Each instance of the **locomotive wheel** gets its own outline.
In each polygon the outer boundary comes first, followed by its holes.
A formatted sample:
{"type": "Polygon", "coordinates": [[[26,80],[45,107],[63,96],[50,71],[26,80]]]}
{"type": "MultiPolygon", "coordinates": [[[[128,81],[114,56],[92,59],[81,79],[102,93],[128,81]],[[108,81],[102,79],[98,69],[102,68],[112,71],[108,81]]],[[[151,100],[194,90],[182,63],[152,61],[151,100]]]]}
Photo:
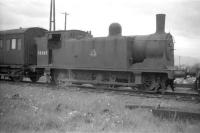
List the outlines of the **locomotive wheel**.
{"type": "Polygon", "coordinates": [[[197,90],[198,94],[200,94],[200,77],[196,79],[195,84],[195,90],[197,90]]]}
{"type": "Polygon", "coordinates": [[[165,75],[161,75],[149,74],[145,74],[147,75],[143,75],[142,79],[142,83],[143,89],[145,89],[147,91],[153,91],[160,92],[164,93],[166,89],[166,84],[167,76],[165,75]]]}
{"type": "Polygon", "coordinates": [[[156,86],[155,81],[155,76],[149,75],[145,75],[143,78],[142,83],[142,87],[141,85],[142,89],[149,91],[150,90],[154,90],[156,86]]]}
{"type": "Polygon", "coordinates": [[[53,79],[53,83],[57,84],[55,85],[63,86],[71,84],[69,81],[71,79],[73,79],[73,74],[70,70],[70,73],[69,71],[61,70],[55,70],[53,73],[52,77],[53,79]]]}
{"type": "Polygon", "coordinates": [[[195,83],[195,90],[200,90],[200,82],[199,78],[196,78],[195,83]]]}
{"type": "Polygon", "coordinates": [[[23,80],[23,77],[21,76],[14,76],[10,77],[11,80],[15,82],[19,82],[23,80]]]}
{"type": "Polygon", "coordinates": [[[40,76],[37,72],[30,72],[29,75],[30,80],[33,82],[37,82],[39,80],[40,76]]]}
{"type": "Polygon", "coordinates": [[[13,71],[11,72],[9,77],[12,81],[17,82],[19,82],[23,80],[23,72],[19,70],[17,71],[13,71]]]}
{"type": "Polygon", "coordinates": [[[146,89],[150,89],[153,83],[154,82],[150,79],[151,80],[145,80],[143,83],[143,87],[146,89]]]}
{"type": "Polygon", "coordinates": [[[30,80],[33,82],[37,82],[39,80],[39,76],[35,75],[34,75],[30,77],[30,80]]]}

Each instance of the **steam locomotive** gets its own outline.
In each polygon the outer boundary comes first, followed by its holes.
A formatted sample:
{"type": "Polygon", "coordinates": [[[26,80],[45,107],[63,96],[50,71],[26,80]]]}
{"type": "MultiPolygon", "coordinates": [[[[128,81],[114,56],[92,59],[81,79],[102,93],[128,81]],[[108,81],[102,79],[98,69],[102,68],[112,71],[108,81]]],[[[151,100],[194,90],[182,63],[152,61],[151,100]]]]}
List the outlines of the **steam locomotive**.
{"type": "Polygon", "coordinates": [[[28,77],[35,83],[39,78],[45,74],[51,82],[59,83],[62,82],[67,82],[79,84],[83,84],[87,83],[92,84],[99,84],[115,86],[127,86],[135,88],[136,87],[145,90],[151,90],[159,87],[165,90],[167,81],[174,79],[174,47],[173,36],[169,33],[165,33],[165,14],[156,14],[156,32],[152,34],[148,35],[122,36],[122,28],[120,24],[116,23],[112,23],[109,27],[109,35],[105,37],[93,37],[91,32],[87,32],[78,30],[56,31],[46,31],[45,29],[37,28],[32,28],[25,30],[22,32],[8,33],[0,32],[0,71],[1,75],[7,76],[15,80],[20,80],[24,77],[28,77]],[[21,41],[12,34],[23,34],[21,41]],[[22,49],[24,49],[22,54],[18,54],[22,49]],[[25,38],[29,35],[30,39],[25,38]],[[10,49],[6,47],[10,46],[10,49]],[[30,31],[30,33],[25,31],[30,31]]]}

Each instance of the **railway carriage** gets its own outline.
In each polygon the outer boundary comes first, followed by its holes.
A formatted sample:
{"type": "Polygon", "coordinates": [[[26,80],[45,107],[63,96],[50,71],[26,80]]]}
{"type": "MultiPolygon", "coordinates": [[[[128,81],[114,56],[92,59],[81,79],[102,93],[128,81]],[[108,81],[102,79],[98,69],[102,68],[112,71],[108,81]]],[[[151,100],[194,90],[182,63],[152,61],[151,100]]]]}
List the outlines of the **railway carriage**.
{"type": "Polygon", "coordinates": [[[10,30],[0,31],[0,76],[5,76],[9,77],[13,80],[18,81],[22,80],[23,77],[26,76],[30,77],[32,80],[31,74],[30,65],[36,65],[37,61],[37,46],[35,42],[35,37],[40,37],[44,35],[46,31],[46,30],[41,28],[35,27],[31,27],[33,28],[22,28],[10,30]]]}
{"type": "MultiPolygon", "coordinates": [[[[45,75],[49,81],[54,83],[67,82],[78,84],[92,84],[114,86],[127,86],[144,90],[165,89],[168,84],[173,84],[173,80],[178,76],[174,68],[174,45],[173,36],[169,33],[165,33],[165,14],[156,14],[156,32],[152,34],[146,35],[122,36],[122,28],[120,24],[114,23],[109,26],[109,35],[105,37],[93,37],[91,33],[79,30],[55,31],[48,31],[44,29],[36,27],[30,28],[23,28],[12,30],[0,31],[0,77],[8,77],[15,81],[21,81],[25,77],[29,77],[34,82],[38,81],[41,76],[45,75]]],[[[197,73],[196,87],[199,91],[199,76],[197,73]]]]}

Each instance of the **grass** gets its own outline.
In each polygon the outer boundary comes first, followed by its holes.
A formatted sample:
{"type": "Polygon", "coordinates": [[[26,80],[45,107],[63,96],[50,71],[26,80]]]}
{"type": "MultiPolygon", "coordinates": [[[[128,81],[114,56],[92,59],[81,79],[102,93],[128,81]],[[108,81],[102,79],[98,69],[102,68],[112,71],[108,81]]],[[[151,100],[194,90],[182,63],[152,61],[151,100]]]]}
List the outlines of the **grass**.
{"type": "Polygon", "coordinates": [[[25,85],[10,85],[3,82],[0,87],[0,133],[18,133],[32,133],[36,132],[39,133],[48,132],[52,133],[59,132],[57,133],[74,132],[110,132],[145,133],[189,133],[196,133],[200,131],[200,122],[192,123],[188,121],[184,122],[180,121],[172,121],[164,120],[157,118],[153,116],[150,110],[140,109],[136,109],[132,110],[125,108],[126,103],[131,101],[124,100],[121,96],[103,94],[85,93],[76,91],[66,90],[61,89],[57,90],[50,88],[38,86],[36,87],[25,85]]]}

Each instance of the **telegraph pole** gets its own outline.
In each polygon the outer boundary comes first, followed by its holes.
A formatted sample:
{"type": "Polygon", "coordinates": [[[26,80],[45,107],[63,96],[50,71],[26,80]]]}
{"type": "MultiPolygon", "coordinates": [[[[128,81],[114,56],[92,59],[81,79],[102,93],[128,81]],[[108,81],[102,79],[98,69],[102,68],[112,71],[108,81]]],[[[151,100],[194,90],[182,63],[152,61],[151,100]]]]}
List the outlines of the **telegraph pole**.
{"type": "Polygon", "coordinates": [[[50,14],[49,27],[49,31],[52,31],[52,23],[53,25],[53,31],[55,31],[55,0],[51,0],[50,7],[50,14]]]}
{"type": "Polygon", "coordinates": [[[181,69],[181,64],[180,63],[181,57],[179,55],[179,69],[181,69]]]}
{"type": "Polygon", "coordinates": [[[67,15],[70,15],[66,12],[63,12],[65,13],[61,13],[65,15],[65,21],[64,26],[64,30],[66,30],[67,17],[67,15]]]}

